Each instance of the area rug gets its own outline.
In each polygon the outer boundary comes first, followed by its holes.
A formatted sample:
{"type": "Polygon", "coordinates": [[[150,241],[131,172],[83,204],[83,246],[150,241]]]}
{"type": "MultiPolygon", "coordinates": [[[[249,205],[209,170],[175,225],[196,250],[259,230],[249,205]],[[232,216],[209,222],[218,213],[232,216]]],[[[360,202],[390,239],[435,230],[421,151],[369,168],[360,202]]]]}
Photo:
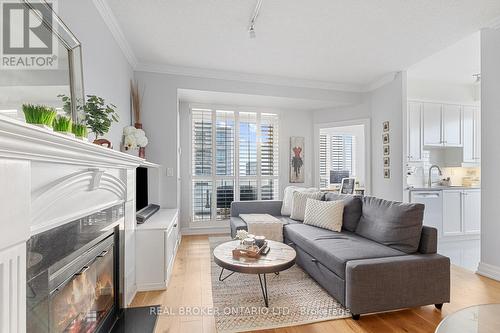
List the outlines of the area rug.
{"type": "MultiPolygon", "coordinates": [[[[215,323],[218,333],[241,332],[284,327],[337,319],[347,318],[351,316],[350,312],[333,298],[306,273],[296,265],[278,275],[266,273],[269,298],[269,308],[265,308],[258,277],[257,275],[235,273],[222,282],[218,280],[221,269],[211,257],[211,276],[215,323]]],[[[231,240],[227,237],[209,237],[211,253],[215,247],[223,242],[231,240]]],[[[224,276],[230,272],[224,270],[224,276]]]]}

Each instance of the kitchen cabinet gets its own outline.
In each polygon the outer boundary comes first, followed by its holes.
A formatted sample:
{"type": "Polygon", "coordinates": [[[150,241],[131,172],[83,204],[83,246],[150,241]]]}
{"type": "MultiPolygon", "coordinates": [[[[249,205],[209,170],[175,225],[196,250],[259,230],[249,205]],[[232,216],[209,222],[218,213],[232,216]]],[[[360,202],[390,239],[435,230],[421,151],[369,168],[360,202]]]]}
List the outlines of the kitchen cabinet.
{"type": "Polygon", "coordinates": [[[480,112],[478,107],[465,106],[463,110],[463,162],[468,163],[480,163],[481,139],[481,133],[480,112]]]}
{"type": "Polygon", "coordinates": [[[431,103],[423,103],[423,146],[437,146],[462,147],[462,107],[458,105],[431,103]]]}
{"type": "Polygon", "coordinates": [[[479,234],[481,217],[480,213],[481,209],[480,204],[480,189],[469,189],[465,190],[443,190],[443,229],[442,233],[443,237],[450,236],[458,236],[470,234],[479,234]]]}
{"type": "Polygon", "coordinates": [[[431,103],[423,103],[423,144],[433,146],[442,146],[442,132],[441,134],[442,126],[442,120],[441,116],[442,112],[442,108],[441,104],[431,103]]]}
{"type": "Polygon", "coordinates": [[[442,229],[443,209],[443,200],[442,191],[410,191],[410,202],[415,203],[420,203],[425,205],[424,215],[423,222],[424,225],[436,228],[440,233],[442,229]]]}
{"type": "Polygon", "coordinates": [[[480,232],[481,212],[480,193],[480,189],[476,190],[468,190],[463,192],[463,211],[464,233],[470,234],[471,233],[476,234],[480,232]]]}
{"type": "Polygon", "coordinates": [[[408,153],[407,159],[411,162],[422,161],[422,153],[423,149],[422,144],[422,108],[423,104],[419,102],[408,102],[408,114],[407,118],[408,124],[407,151],[408,153]]]}
{"type": "Polygon", "coordinates": [[[462,195],[463,191],[459,190],[447,190],[443,192],[443,227],[442,234],[445,238],[445,236],[454,236],[462,234],[462,195]]]}

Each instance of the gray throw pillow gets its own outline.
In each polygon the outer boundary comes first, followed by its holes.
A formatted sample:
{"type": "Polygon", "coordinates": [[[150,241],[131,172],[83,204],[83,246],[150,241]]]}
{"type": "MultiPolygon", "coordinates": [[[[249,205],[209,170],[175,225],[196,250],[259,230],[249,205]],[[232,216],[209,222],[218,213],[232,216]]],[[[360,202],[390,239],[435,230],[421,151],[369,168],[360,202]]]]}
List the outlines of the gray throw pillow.
{"type": "Polygon", "coordinates": [[[325,194],[325,201],[335,201],[342,200],[344,204],[343,222],[342,228],[351,232],[355,232],[361,216],[362,214],[362,198],[361,196],[341,194],[334,193],[328,192],[330,193],[325,194]]]}
{"type": "Polygon", "coordinates": [[[423,222],[424,205],[389,201],[373,197],[364,197],[363,200],[362,216],[356,229],[356,233],[364,237],[409,254],[414,253],[418,250],[421,234],[423,222]]]}

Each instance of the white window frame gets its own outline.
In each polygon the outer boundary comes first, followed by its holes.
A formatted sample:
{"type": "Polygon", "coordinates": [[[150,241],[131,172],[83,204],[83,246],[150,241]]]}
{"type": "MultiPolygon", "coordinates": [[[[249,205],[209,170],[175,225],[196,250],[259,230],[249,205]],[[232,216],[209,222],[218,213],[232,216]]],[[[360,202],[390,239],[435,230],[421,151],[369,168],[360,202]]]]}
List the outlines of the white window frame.
{"type": "Polygon", "coordinates": [[[193,125],[192,109],[198,109],[211,110],[212,114],[212,169],[212,176],[197,176],[193,175],[193,146],[192,141],[189,146],[189,165],[190,169],[189,174],[190,187],[189,204],[189,213],[190,227],[215,227],[227,224],[227,220],[216,220],[217,210],[216,188],[218,180],[233,180],[233,184],[234,188],[233,192],[234,198],[239,200],[240,196],[240,180],[255,180],[257,189],[257,200],[261,200],[262,195],[261,190],[262,180],[267,180],[271,179],[277,182],[278,186],[274,200],[280,200],[279,182],[280,162],[280,136],[281,117],[279,112],[263,109],[256,110],[254,109],[236,106],[197,104],[189,104],[189,113],[190,135],[191,141],[193,137],[193,125]],[[217,111],[234,111],[234,123],[235,125],[234,132],[233,176],[224,176],[216,175],[216,125],[217,111]],[[257,160],[257,172],[255,176],[240,176],[239,167],[239,146],[238,142],[240,131],[240,113],[256,113],[257,160]],[[275,139],[278,146],[278,153],[276,157],[276,162],[278,166],[277,172],[271,176],[261,176],[261,122],[262,114],[271,114],[277,116],[277,135],[275,139]],[[197,180],[206,180],[212,182],[212,196],[211,209],[211,220],[195,221],[193,218],[193,182],[197,180]]]}

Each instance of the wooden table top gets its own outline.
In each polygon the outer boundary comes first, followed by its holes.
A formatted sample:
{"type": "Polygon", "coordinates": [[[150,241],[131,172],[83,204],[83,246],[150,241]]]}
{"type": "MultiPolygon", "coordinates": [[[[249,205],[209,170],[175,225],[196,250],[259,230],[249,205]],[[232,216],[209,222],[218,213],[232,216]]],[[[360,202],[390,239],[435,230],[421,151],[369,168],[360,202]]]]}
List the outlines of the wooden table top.
{"type": "Polygon", "coordinates": [[[261,274],[279,272],[287,269],[294,265],[296,256],[296,253],[294,249],[286,244],[270,240],[267,240],[270,250],[267,255],[263,255],[258,258],[249,258],[243,257],[234,259],[232,255],[232,250],[236,248],[240,243],[239,239],[221,244],[215,248],[213,253],[215,262],[221,267],[231,271],[250,274],[261,274]]]}

